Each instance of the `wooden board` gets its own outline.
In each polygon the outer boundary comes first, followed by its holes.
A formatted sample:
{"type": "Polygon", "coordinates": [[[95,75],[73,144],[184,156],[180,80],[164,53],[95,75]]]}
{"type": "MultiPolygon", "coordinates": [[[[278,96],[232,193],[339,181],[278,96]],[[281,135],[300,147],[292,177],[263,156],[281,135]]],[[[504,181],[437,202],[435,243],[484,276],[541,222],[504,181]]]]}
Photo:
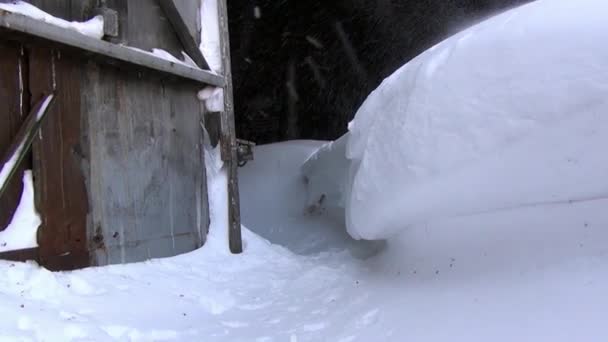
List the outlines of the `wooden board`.
{"type": "MultiPolygon", "coordinates": [[[[39,232],[39,248],[36,254],[44,266],[54,270],[136,261],[179,254],[199,247],[205,242],[209,221],[203,149],[202,108],[196,94],[202,86],[190,78],[158,77],[158,73],[129,64],[111,62],[65,44],[52,44],[49,39],[42,39],[23,33],[14,33],[15,26],[0,31],[0,39],[23,42],[28,46],[32,100],[47,90],[57,89],[56,102],[33,147],[36,200],[43,222],[39,232]]],[[[144,49],[159,47],[178,55],[181,47],[169,24],[162,15],[156,1],[140,0],[127,2],[108,0],[108,5],[121,5],[125,11],[119,11],[122,28],[119,40],[144,49]]],[[[86,5],[71,1],[36,0],[38,4],[55,15],[69,20],[81,20],[85,18],[86,5]]],[[[213,74],[212,84],[223,85],[224,78],[213,74]]],[[[11,15],[0,15],[0,23],[7,20],[11,15]]],[[[33,30],[33,25],[23,25],[23,30],[33,30]]]]}
{"type": "MultiPolygon", "coordinates": [[[[27,92],[19,91],[27,86],[27,69],[27,62],[21,54],[21,46],[17,44],[13,44],[0,41],[0,104],[0,151],[0,155],[4,155],[7,151],[12,141],[24,120],[29,106],[27,92]]],[[[15,176],[10,182],[6,192],[0,199],[0,230],[3,230],[10,222],[19,202],[22,191],[22,185],[23,171],[25,167],[31,167],[31,162],[26,162],[25,165],[21,166],[15,176]]]]}
{"type": "MultiPolygon", "coordinates": [[[[158,57],[146,52],[130,48],[126,46],[110,43],[83,35],[72,30],[66,29],[21,15],[0,10],[0,39],[22,42],[26,41],[61,49],[79,53],[89,57],[95,57],[99,62],[121,65],[126,69],[132,69],[137,68],[141,72],[153,71],[171,77],[197,82],[203,85],[223,86],[222,78],[208,71],[194,68],[158,57]]],[[[149,21],[158,23],[170,32],[163,34],[168,37],[166,45],[160,42],[155,46],[147,42],[151,38],[151,33],[158,30],[141,30],[143,37],[139,40],[133,40],[133,46],[149,51],[155,47],[165,48],[166,46],[179,44],[169,24],[155,17],[148,17],[149,21]]],[[[181,48],[171,48],[170,52],[175,56],[181,56],[181,48]]],[[[164,36],[159,34],[152,37],[159,39],[164,36]]],[[[139,25],[130,25],[137,28],[139,25]]],[[[131,40],[127,43],[131,45],[131,40]]]]}
{"type": "Polygon", "coordinates": [[[240,198],[238,184],[238,164],[236,134],[235,123],[231,67],[230,48],[227,7],[226,0],[218,0],[218,5],[222,62],[222,71],[224,75],[225,84],[224,91],[224,111],[222,115],[221,133],[222,157],[226,163],[228,168],[228,184],[229,246],[232,253],[237,254],[242,253],[243,250],[241,232],[240,211],[240,198]]]}
{"type": "Polygon", "coordinates": [[[180,41],[184,50],[189,56],[201,69],[210,70],[210,69],[199,47],[200,43],[200,30],[196,29],[199,16],[198,14],[200,10],[199,6],[200,2],[168,0],[158,2],[159,3],[165,15],[170,22],[173,29],[180,41]]]}
{"type": "Polygon", "coordinates": [[[82,68],[67,56],[51,49],[32,47],[29,51],[30,73],[30,89],[33,99],[39,99],[45,93],[56,90],[56,100],[48,114],[49,118],[43,122],[40,133],[33,144],[36,204],[41,216],[42,224],[38,231],[39,253],[42,265],[50,269],[71,269],[89,266],[89,257],[87,249],[87,229],[88,199],[83,176],[80,165],[80,122],[81,118],[80,97],[80,77],[82,68]]]}
{"type": "Polygon", "coordinates": [[[155,257],[170,256],[190,251],[201,246],[205,239],[208,225],[207,203],[204,197],[205,190],[204,165],[200,125],[200,104],[196,97],[197,88],[187,84],[155,82],[145,76],[141,78],[121,73],[117,70],[103,65],[89,64],[83,78],[83,112],[87,113],[85,148],[87,177],[90,181],[89,186],[91,206],[89,229],[95,261],[98,265],[139,261],[155,257]]]}

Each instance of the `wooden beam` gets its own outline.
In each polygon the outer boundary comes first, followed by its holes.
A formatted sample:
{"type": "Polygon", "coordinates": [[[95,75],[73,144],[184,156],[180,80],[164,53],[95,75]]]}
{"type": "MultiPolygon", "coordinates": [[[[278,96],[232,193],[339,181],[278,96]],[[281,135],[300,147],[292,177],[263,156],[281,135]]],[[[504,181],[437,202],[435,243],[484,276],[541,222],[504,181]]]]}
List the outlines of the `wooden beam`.
{"type": "Polygon", "coordinates": [[[21,128],[18,132],[6,155],[2,160],[2,166],[0,170],[0,196],[1,198],[11,178],[23,160],[29,149],[42,121],[46,115],[48,109],[54,99],[54,94],[44,96],[36,105],[30,113],[21,128]]]}
{"type": "Polygon", "coordinates": [[[209,66],[200,50],[195,38],[192,34],[183,15],[180,10],[180,8],[176,2],[176,0],[160,0],[159,3],[177,35],[184,48],[185,51],[199,67],[206,70],[210,70],[209,66]]]}
{"type": "Polygon", "coordinates": [[[243,253],[242,243],[240,213],[240,200],[238,184],[238,163],[236,134],[235,125],[232,81],[230,49],[227,6],[226,0],[217,0],[218,4],[222,66],[225,84],[224,91],[224,112],[222,113],[221,130],[222,157],[227,165],[228,171],[228,198],[229,228],[229,243],[230,251],[235,254],[243,253]]]}
{"type": "Polygon", "coordinates": [[[39,261],[39,252],[37,246],[36,248],[32,248],[17,250],[12,251],[0,252],[0,260],[3,260],[19,262],[24,262],[30,260],[34,260],[39,261]]]}
{"type": "Polygon", "coordinates": [[[4,36],[11,40],[23,40],[23,34],[59,44],[95,55],[103,56],[103,62],[119,62],[137,66],[205,84],[220,87],[224,87],[224,79],[220,76],[208,71],[198,69],[163,59],[147,52],[93,38],[68,29],[56,26],[15,13],[0,10],[0,29],[10,34],[4,36]]]}

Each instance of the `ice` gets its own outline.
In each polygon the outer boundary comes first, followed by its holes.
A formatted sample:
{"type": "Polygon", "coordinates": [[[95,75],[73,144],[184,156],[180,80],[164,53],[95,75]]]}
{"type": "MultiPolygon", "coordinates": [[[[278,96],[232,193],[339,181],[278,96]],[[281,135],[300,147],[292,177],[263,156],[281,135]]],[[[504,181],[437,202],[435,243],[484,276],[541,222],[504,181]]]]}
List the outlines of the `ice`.
{"type": "Polygon", "coordinates": [[[437,45],[407,64],[383,82],[365,102],[350,125],[346,154],[351,163],[344,197],[348,230],[355,238],[374,239],[387,238],[412,225],[440,218],[549,202],[584,200],[608,195],[608,187],[600,175],[608,169],[608,160],[596,146],[603,146],[608,138],[606,111],[608,107],[608,47],[598,43],[608,38],[608,3],[601,0],[540,0],[497,16],[456,35],[437,45]]]}
{"type": "Polygon", "coordinates": [[[13,216],[11,223],[2,231],[0,231],[0,252],[32,248],[37,247],[37,231],[41,221],[35,208],[33,182],[32,178],[32,174],[29,170],[24,172],[23,179],[23,190],[19,204],[13,216]]]}
{"type": "Polygon", "coordinates": [[[10,3],[0,3],[0,9],[11,12],[17,13],[60,27],[72,30],[93,38],[101,39],[104,35],[104,21],[103,16],[99,15],[92,18],[85,22],[70,22],[53,16],[24,1],[13,1],[10,3]]]}

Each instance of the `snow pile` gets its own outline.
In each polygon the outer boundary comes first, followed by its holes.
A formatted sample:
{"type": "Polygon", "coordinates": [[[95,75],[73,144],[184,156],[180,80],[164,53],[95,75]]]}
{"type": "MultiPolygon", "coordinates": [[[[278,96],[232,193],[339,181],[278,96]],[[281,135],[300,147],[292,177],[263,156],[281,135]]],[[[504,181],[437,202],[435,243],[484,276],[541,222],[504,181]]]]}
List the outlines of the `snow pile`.
{"type": "Polygon", "coordinates": [[[41,223],[40,218],[35,208],[33,183],[31,171],[24,171],[23,182],[23,191],[21,197],[20,202],[11,222],[4,231],[0,231],[0,252],[32,248],[37,247],[37,230],[41,223]]]}
{"type": "Polygon", "coordinates": [[[330,251],[347,251],[356,256],[362,258],[374,253],[376,244],[368,241],[354,241],[346,232],[343,222],[343,212],[327,205],[329,200],[315,198],[307,187],[306,179],[300,169],[304,161],[325,143],[320,141],[290,141],[255,147],[255,159],[239,169],[239,185],[241,205],[241,218],[243,223],[254,232],[274,243],[281,245],[298,254],[307,255],[330,251]]]}
{"type": "MultiPolygon", "coordinates": [[[[223,72],[220,32],[220,25],[218,4],[217,0],[201,0],[200,14],[201,20],[201,40],[200,49],[212,72],[220,74],[223,72]]],[[[198,97],[204,104],[207,111],[212,112],[224,112],[224,92],[223,88],[215,87],[207,87],[198,92],[198,97]]]]}
{"type": "Polygon", "coordinates": [[[224,89],[217,87],[210,87],[205,88],[198,92],[197,96],[199,100],[203,102],[207,111],[212,112],[224,112],[224,89]]]}
{"type": "Polygon", "coordinates": [[[4,187],[5,184],[8,180],[8,178],[13,168],[14,168],[18,158],[24,147],[22,143],[15,151],[9,160],[8,160],[1,166],[0,171],[0,188],[4,187]]]}
{"type": "Polygon", "coordinates": [[[85,22],[70,22],[53,16],[24,1],[14,1],[11,3],[0,3],[0,9],[11,12],[18,13],[31,18],[45,22],[49,24],[68,29],[73,30],[87,36],[100,39],[104,36],[104,23],[103,16],[99,15],[85,22]]]}
{"type": "Polygon", "coordinates": [[[351,162],[347,181],[345,202],[348,231],[356,238],[383,239],[413,224],[443,217],[450,217],[500,209],[559,202],[582,201],[608,195],[608,184],[603,177],[608,171],[608,157],[601,151],[608,141],[608,47],[602,44],[608,37],[608,2],[601,0],[541,0],[504,13],[460,33],[435,46],[407,64],[387,79],[365,102],[350,125],[346,153],[351,162]]]}
{"type": "Polygon", "coordinates": [[[200,14],[201,18],[201,40],[200,49],[212,72],[222,73],[222,61],[219,26],[220,28],[218,5],[217,0],[201,0],[200,14]]]}
{"type": "MultiPolygon", "coordinates": [[[[392,341],[509,341],[531,339],[541,341],[604,341],[606,336],[605,325],[608,303],[605,290],[608,285],[608,255],[605,250],[608,239],[608,200],[548,205],[439,221],[413,227],[390,241],[387,249],[371,259],[361,261],[340,250],[324,249],[322,254],[296,256],[279,246],[272,245],[244,228],[245,252],[237,256],[228,252],[226,217],[227,210],[225,169],[217,150],[207,146],[206,163],[210,198],[211,226],[207,243],[199,250],[184,255],[141,263],[92,268],[71,272],[52,273],[33,263],[0,262],[0,341],[337,341],[341,342],[392,341]]],[[[282,229],[285,246],[316,244],[313,238],[337,239],[336,229],[345,227],[318,212],[305,216],[307,195],[302,175],[297,172],[304,161],[323,143],[307,141],[276,144],[256,148],[256,159],[241,169],[240,187],[244,222],[276,240],[278,229],[282,229]]]]}

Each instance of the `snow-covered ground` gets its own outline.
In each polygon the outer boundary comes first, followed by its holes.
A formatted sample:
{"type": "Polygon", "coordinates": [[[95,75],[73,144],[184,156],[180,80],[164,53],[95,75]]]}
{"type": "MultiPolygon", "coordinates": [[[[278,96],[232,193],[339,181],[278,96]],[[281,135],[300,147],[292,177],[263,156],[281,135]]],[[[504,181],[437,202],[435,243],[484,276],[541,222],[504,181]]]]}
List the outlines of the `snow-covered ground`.
{"type": "MultiPolygon", "coordinates": [[[[413,227],[390,241],[387,246],[354,242],[346,235],[338,220],[324,217],[321,210],[311,215],[302,192],[304,180],[293,173],[321,143],[305,141],[277,144],[258,148],[258,159],[242,169],[243,222],[274,242],[283,244],[289,248],[273,245],[245,229],[245,254],[238,256],[230,255],[227,250],[224,226],[214,224],[207,244],[201,250],[177,257],[136,264],[94,268],[73,272],[51,273],[32,264],[0,262],[0,316],[0,341],[391,341],[506,341],[519,340],[542,341],[603,341],[608,336],[603,319],[608,312],[608,298],[604,294],[608,281],[608,201],[549,205],[460,218],[413,227]],[[291,239],[287,233],[294,229],[291,239]]],[[[226,180],[212,170],[211,175],[221,184],[209,184],[213,192],[226,180]]]]}

